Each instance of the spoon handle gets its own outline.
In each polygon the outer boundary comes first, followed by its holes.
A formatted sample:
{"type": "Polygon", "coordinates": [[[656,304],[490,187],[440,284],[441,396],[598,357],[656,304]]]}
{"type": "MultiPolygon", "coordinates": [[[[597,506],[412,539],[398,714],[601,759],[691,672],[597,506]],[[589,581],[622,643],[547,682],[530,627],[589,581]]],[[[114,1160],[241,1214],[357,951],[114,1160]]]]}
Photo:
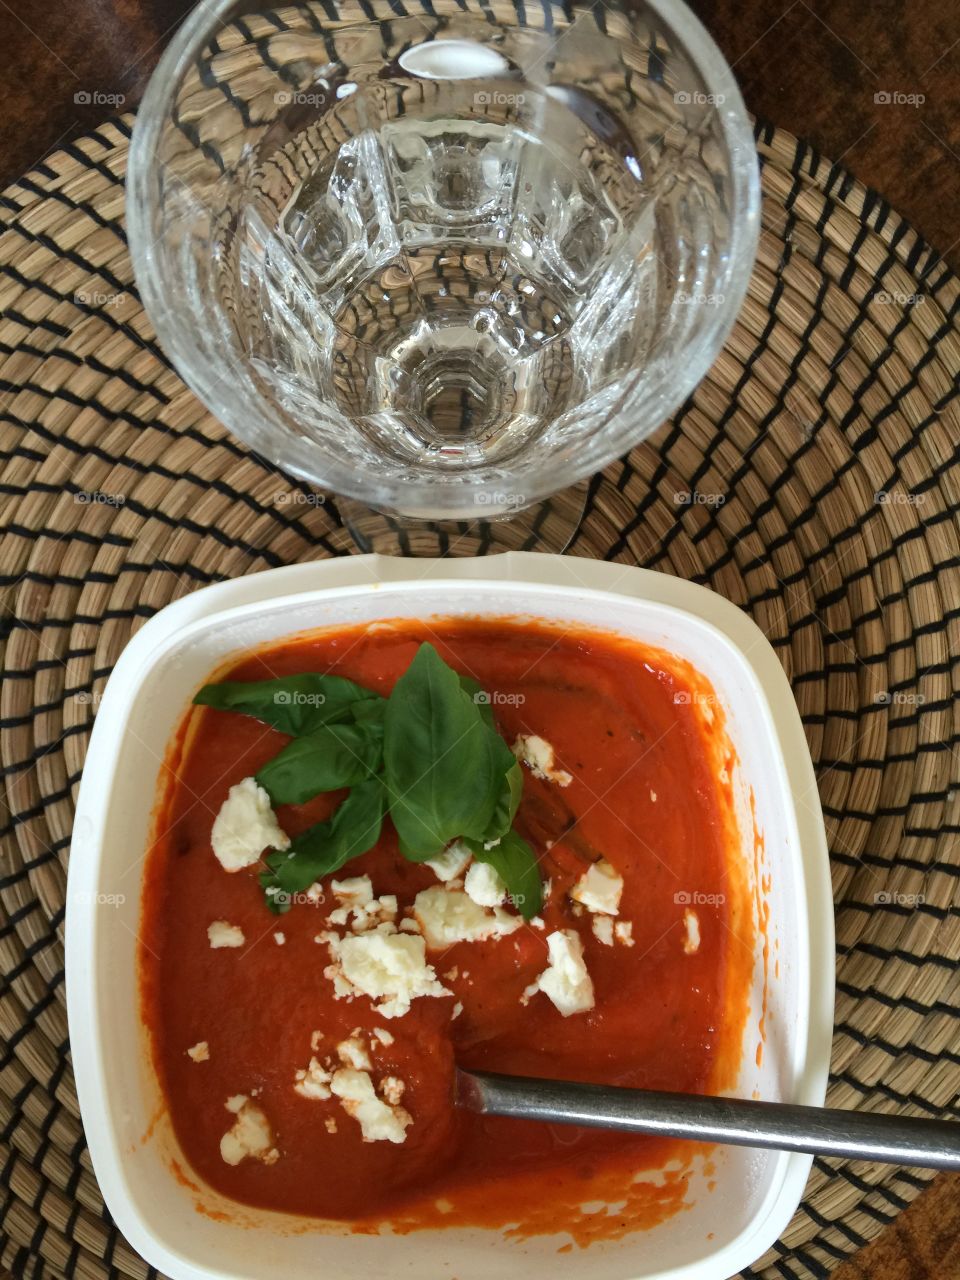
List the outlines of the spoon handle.
{"type": "Polygon", "coordinates": [[[942,1169],[960,1169],[960,1123],[887,1114],[634,1089],[457,1070],[457,1103],[472,1111],[556,1123],[564,1123],[759,1148],[767,1148],[942,1169]]]}

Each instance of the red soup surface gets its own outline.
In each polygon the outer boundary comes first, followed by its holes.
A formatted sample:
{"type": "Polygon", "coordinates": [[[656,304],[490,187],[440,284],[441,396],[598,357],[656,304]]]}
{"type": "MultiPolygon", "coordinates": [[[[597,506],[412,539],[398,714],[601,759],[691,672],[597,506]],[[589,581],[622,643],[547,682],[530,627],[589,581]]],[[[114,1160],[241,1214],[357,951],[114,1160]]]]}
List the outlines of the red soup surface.
{"type": "MultiPolygon", "coordinates": [[[[252,1206],[349,1221],[362,1231],[387,1221],[400,1231],[440,1225],[509,1225],[519,1235],[567,1230],[581,1243],[655,1223],[683,1207],[686,1172],[642,1176],[692,1151],[683,1143],[466,1113],[453,1105],[453,1066],[657,1089],[704,1092],[729,1087],[737,1075],[753,958],[753,937],[728,778],[732,754],[706,681],[680,659],[609,635],[520,622],[440,619],[310,633],[246,656],[216,678],[255,680],[309,671],[338,673],[386,695],[425,639],[459,672],[473,676],[490,692],[498,728],[510,744],[522,733],[546,738],[571,781],[563,788],[524,769],[524,795],[515,825],[531,841],[550,889],[539,919],[503,936],[426,953],[450,997],[414,999],[406,1015],[385,1020],[366,996],[336,999],[327,944],[316,941],[338,904],[329,880],[368,875],[375,895],[396,894],[401,918],[421,890],[441,884],[431,868],[400,857],[389,820],[376,847],[322,883],[323,902],[298,902],[280,918],[267,911],[256,866],[227,874],[211,850],[211,825],[231,786],[256,772],[290,739],[252,718],[208,708],[192,709],[168,755],[146,878],[140,952],[142,1003],[156,1067],[178,1141],[194,1172],[225,1196],[252,1206]],[[402,1143],[367,1141],[338,1098],[305,1098],[293,1088],[298,1071],[358,1030],[371,1055],[374,1083],[393,1076],[404,1082],[402,1105],[412,1118],[402,1143]],[[594,1008],[564,1017],[544,993],[523,994],[547,967],[547,937],[556,930],[575,930],[594,989],[594,1008]],[[632,925],[632,937],[604,941],[593,914],[576,905],[568,893],[598,850],[625,882],[616,923],[632,925]],[[277,1159],[225,1163],[219,1143],[236,1118],[224,1106],[236,1094],[252,1098],[272,1126],[277,1159]],[[240,928],[243,946],[211,949],[207,927],[220,919],[240,928]],[[597,1199],[618,1204],[615,1214],[580,1209],[597,1199]],[[197,1062],[186,1051],[203,1041],[210,1056],[197,1062]]],[[[333,812],[343,792],[276,810],[280,824],[291,837],[333,812]]]]}

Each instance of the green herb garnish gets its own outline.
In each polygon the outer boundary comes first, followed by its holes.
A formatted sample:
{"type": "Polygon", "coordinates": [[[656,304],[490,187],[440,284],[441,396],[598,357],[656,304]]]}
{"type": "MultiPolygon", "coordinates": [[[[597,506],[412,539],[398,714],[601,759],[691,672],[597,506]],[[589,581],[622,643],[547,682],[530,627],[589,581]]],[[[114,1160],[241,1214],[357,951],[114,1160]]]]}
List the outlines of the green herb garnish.
{"type": "Polygon", "coordinates": [[[294,738],[256,776],[275,804],[301,804],[324,792],[351,788],[330,819],[299,835],[287,851],[271,851],[260,879],[271,911],[288,910],[291,897],[371,848],[378,840],[386,811],[397,831],[401,853],[413,862],[436,857],[453,839],[464,839],[477,860],[491,864],[503,879],[511,898],[526,920],[539,913],[543,889],[532,848],[511,828],[524,790],[522,769],[496,728],[490,698],[476,681],[453,672],[429,643],[423,644],[387,699],[339,676],[308,674],[256,682],[231,682],[203,687],[194,703],[254,716],[294,738]]]}

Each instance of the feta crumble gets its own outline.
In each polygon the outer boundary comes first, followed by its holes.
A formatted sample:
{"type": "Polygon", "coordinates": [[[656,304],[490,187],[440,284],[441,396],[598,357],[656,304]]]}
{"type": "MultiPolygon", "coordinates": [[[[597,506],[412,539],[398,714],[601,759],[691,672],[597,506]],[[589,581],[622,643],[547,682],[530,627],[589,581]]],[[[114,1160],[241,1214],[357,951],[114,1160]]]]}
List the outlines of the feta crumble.
{"type": "Polygon", "coordinates": [[[201,1041],[186,1050],[188,1056],[196,1063],[207,1061],[210,1059],[209,1045],[207,1041],[201,1041]]]}
{"type": "Polygon", "coordinates": [[[274,1134],[264,1111],[245,1095],[236,1095],[228,1100],[225,1106],[236,1118],[232,1128],[223,1135],[220,1142],[220,1151],[223,1161],[232,1166],[236,1166],[245,1158],[256,1158],[269,1165],[278,1159],[279,1153],[274,1144],[274,1134]]]}
{"type": "Polygon", "coordinates": [[[529,767],[534,776],[547,781],[552,781],[561,787],[567,787],[572,781],[572,777],[568,772],[555,768],[555,752],[553,746],[543,738],[536,735],[518,735],[512,747],[514,756],[529,767]]]}
{"type": "Polygon", "coordinates": [[[395,1042],[395,1038],[388,1030],[378,1027],[373,1029],[372,1034],[378,1040],[385,1046],[390,1046],[395,1042]]]}
{"type": "Polygon", "coordinates": [[[594,934],[600,942],[607,946],[613,946],[614,942],[614,923],[612,917],[608,915],[594,915],[592,922],[592,929],[594,934]]]}
{"type": "Polygon", "coordinates": [[[374,1068],[368,1052],[359,1034],[355,1031],[348,1039],[341,1042],[337,1045],[337,1053],[340,1060],[344,1065],[355,1069],[369,1071],[374,1068]]]}
{"type": "Polygon", "coordinates": [[[239,948],[245,944],[245,936],[241,928],[230,924],[226,921],[220,920],[212,922],[208,927],[207,932],[209,944],[212,949],[231,948],[239,948]]]}
{"type": "Polygon", "coordinates": [[[338,1133],[336,1118],[332,1117],[326,1117],[324,1121],[325,1127],[328,1133],[333,1134],[338,1133]]]}
{"type": "Polygon", "coordinates": [[[489,911],[462,891],[446,889],[442,886],[433,886],[417,894],[413,909],[429,947],[433,949],[446,948],[458,942],[483,940],[492,937],[502,937],[514,932],[521,924],[521,918],[498,906],[489,911]]]}
{"type": "Polygon", "coordinates": [[[285,934],[281,931],[274,931],[273,937],[276,944],[281,946],[285,944],[286,940],[285,934]]]}
{"type": "Polygon", "coordinates": [[[311,1100],[325,1100],[331,1097],[330,1083],[332,1075],[315,1056],[311,1058],[307,1068],[298,1070],[295,1074],[294,1091],[304,1098],[311,1100]]]}
{"type": "Polygon", "coordinates": [[[373,901],[372,883],[369,876],[365,876],[355,877],[341,881],[333,880],[330,887],[335,896],[341,903],[350,907],[363,907],[373,901]]]}
{"type": "Polygon", "coordinates": [[[558,1010],[564,1017],[593,1008],[595,1003],[593,985],[583,960],[582,940],[574,930],[552,932],[547,939],[549,959],[548,967],[537,980],[537,989],[547,995],[558,1010]]]}
{"type": "Polygon", "coordinates": [[[271,807],[269,795],[251,776],[231,788],[214,821],[211,836],[212,851],[226,871],[234,872],[256,863],[265,848],[284,850],[290,847],[290,839],[282,830],[271,807]]]}
{"type": "Polygon", "coordinates": [[[467,871],[464,887],[467,896],[480,906],[493,907],[501,905],[507,896],[507,886],[493,866],[483,862],[474,862],[467,871]]]}
{"type": "Polygon", "coordinates": [[[631,947],[635,944],[632,935],[633,926],[632,922],[625,922],[617,921],[614,926],[614,932],[616,940],[623,945],[631,947]]]}
{"type": "Polygon", "coordinates": [[[587,869],[570,891],[571,898],[585,906],[589,911],[614,916],[618,914],[623,885],[623,879],[613,866],[605,859],[601,858],[587,869]]]}
{"type": "Polygon", "coordinates": [[[438,981],[434,969],[426,962],[424,938],[407,934],[370,933],[331,940],[329,944],[332,964],[323,972],[334,981],[335,998],[362,994],[378,1002],[375,1007],[384,1018],[400,1017],[408,1012],[413,999],[423,996],[446,996],[452,994],[438,981]]]}
{"type": "Polygon", "coordinates": [[[455,841],[448,846],[434,859],[427,861],[425,865],[431,868],[439,879],[445,882],[459,877],[467,866],[472,856],[470,849],[462,841],[455,841]]]}
{"type": "Polygon", "coordinates": [[[360,1124],[362,1137],[365,1142],[384,1140],[401,1144],[405,1139],[405,1130],[412,1122],[412,1117],[401,1107],[392,1105],[377,1096],[370,1076],[367,1072],[348,1068],[342,1068],[334,1073],[331,1084],[332,1091],[339,1098],[346,1112],[360,1124]]]}
{"type": "Polygon", "coordinates": [[[381,1080],[380,1091],[382,1097],[390,1106],[398,1106],[405,1090],[405,1082],[395,1076],[386,1076],[381,1080]]]}
{"type": "Polygon", "coordinates": [[[701,940],[698,915],[692,910],[686,907],[683,916],[683,920],[685,931],[685,936],[683,942],[683,949],[686,954],[695,954],[699,949],[701,940]]]}

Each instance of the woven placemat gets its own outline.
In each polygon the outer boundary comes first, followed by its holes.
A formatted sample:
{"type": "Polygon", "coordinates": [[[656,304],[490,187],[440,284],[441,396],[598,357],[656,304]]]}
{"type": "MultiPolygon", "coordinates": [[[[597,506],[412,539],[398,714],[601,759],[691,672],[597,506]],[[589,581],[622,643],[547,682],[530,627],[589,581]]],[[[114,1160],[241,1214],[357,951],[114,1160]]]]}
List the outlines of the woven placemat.
{"type": "MultiPolygon", "coordinates": [[[[958,281],[878,195],[786,133],[760,126],[757,136],[763,171],[763,233],[747,300],[727,347],[696,393],[661,431],[595,480],[571,553],[644,565],[705,583],[753,613],[791,676],[817,768],[831,849],[838,924],[838,1000],[830,1104],[958,1117],[960,799],[956,691],[960,579],[960,349],[958,281]]],[[[211,418],[165,362],[133,286],[122,220],[130,121],[123,118],[56,154],[3,194],[0,257],[0,578],[5,675],[0,703],[0,759],[4,806],[0,876],[0,1175],[3,1266],[20,1276],[145,1276],[149,1270],[119,1235],[104,1207],[89,1163],[72,1083],[65,1011],[62,933],[73,803],[99,695],[119,652],[142,621],[173,599],[207,583],[287,563],[351,551],[334,498],[322,499],[246,451],[211,418]]],[[[927,1183],[918,1171],[817,1159],[802,1207],[780,1243],[748,1276],[822,1276],[881,1230],[927,1183]]]]}

